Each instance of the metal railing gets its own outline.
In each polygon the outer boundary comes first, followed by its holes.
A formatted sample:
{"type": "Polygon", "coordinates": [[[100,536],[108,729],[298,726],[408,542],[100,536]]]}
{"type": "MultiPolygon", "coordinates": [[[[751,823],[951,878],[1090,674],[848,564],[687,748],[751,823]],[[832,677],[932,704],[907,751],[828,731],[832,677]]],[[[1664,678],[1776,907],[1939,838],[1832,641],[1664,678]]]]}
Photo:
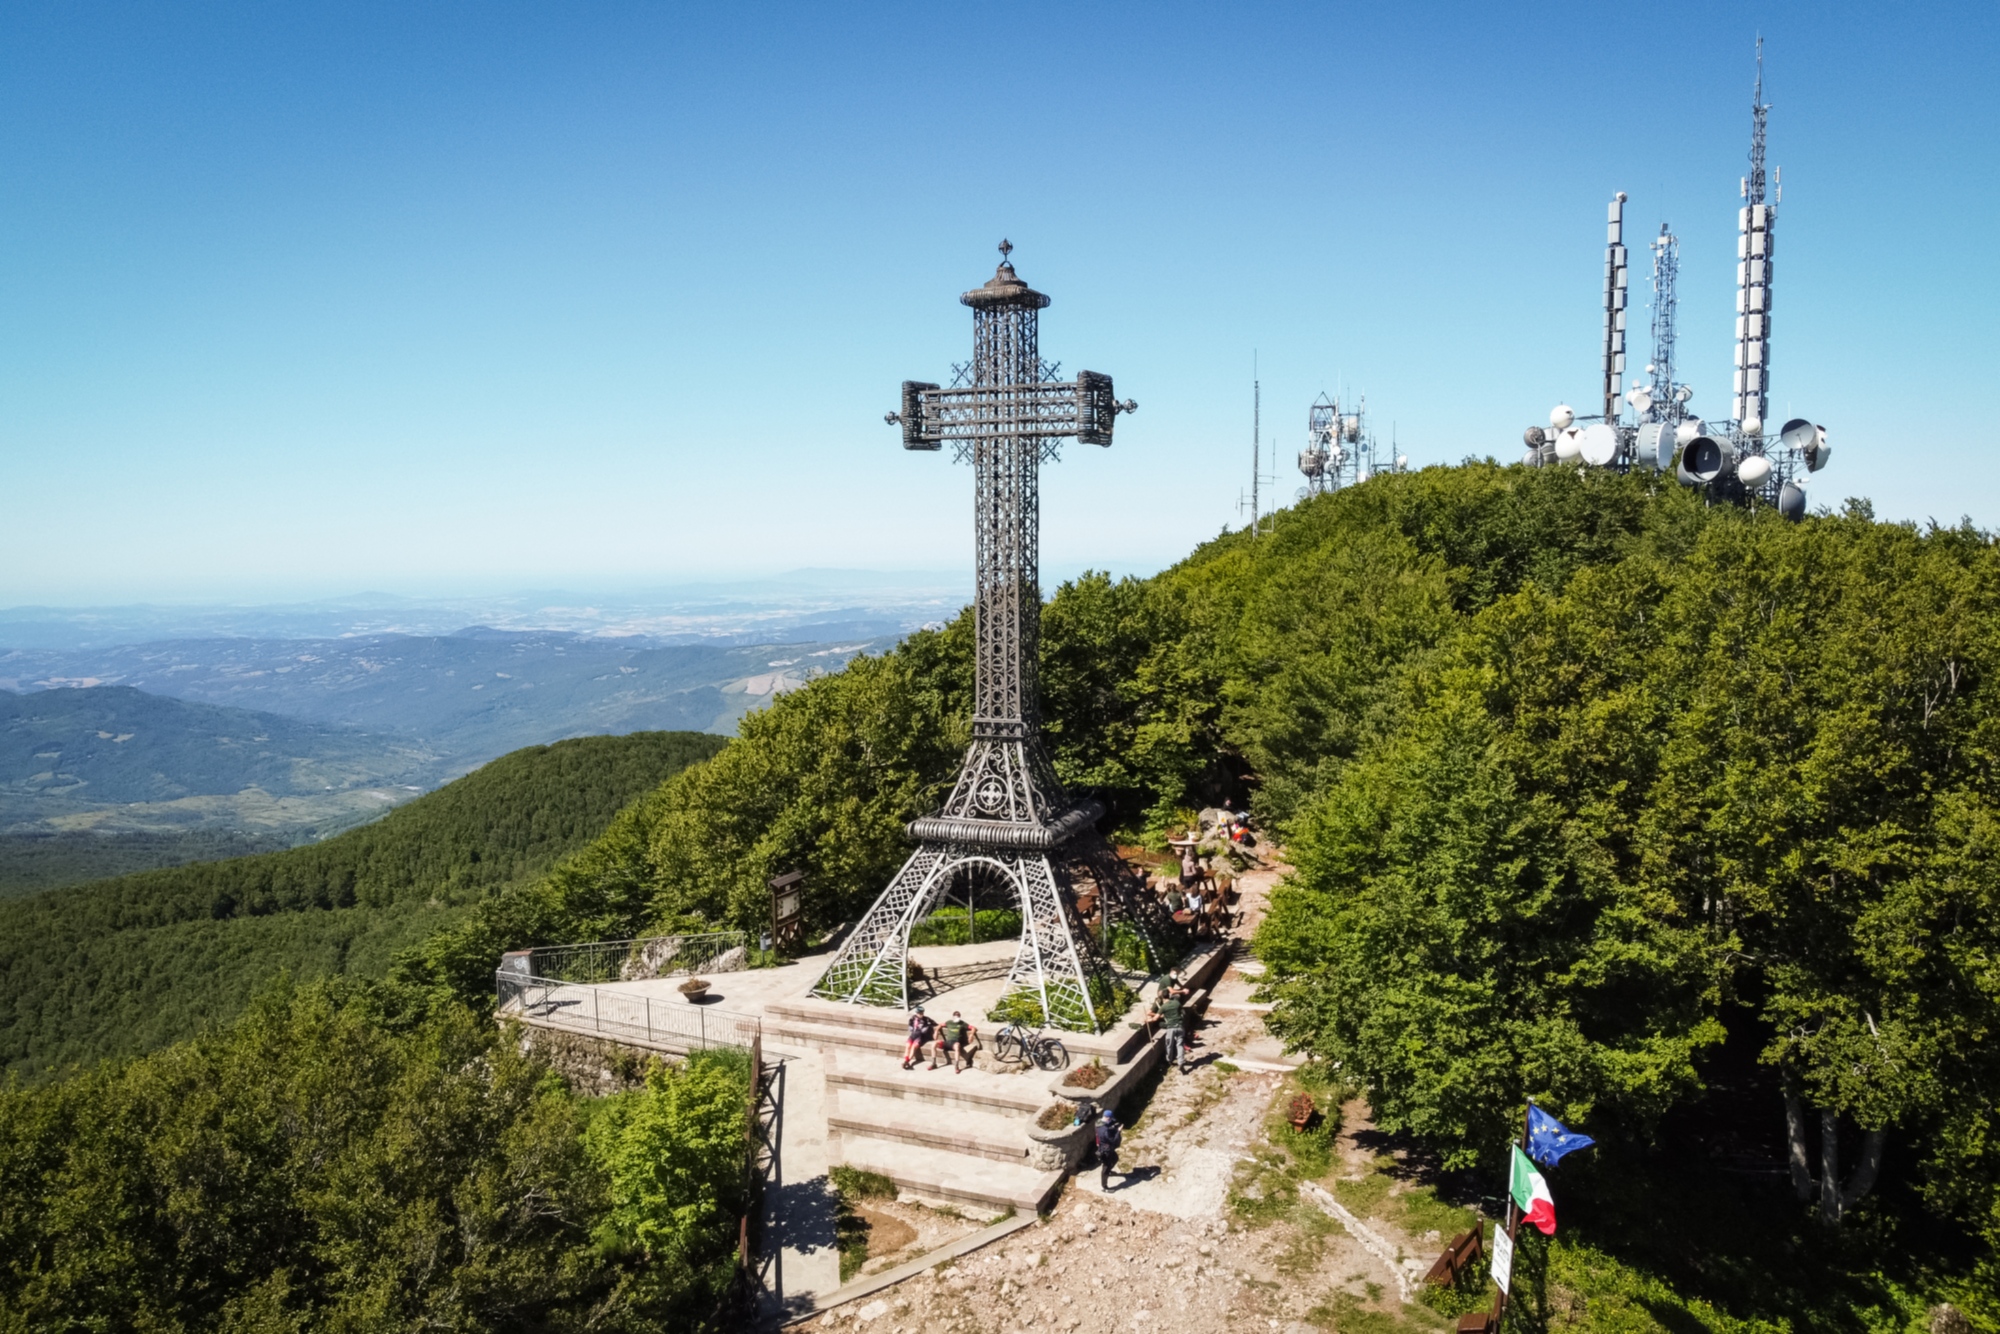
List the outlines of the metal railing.
{"type": "Polygon", "coordinates": [[[544,977],[503,968],[496,972],[498,1011],[538,1026],[593,1034],[665,1051],[683,1053],[718,1047],[751,1047],[761,1042],[761,1018],[697,1003],[678,995],[667,999],[595,984],[544,977]]]}
{"type": "Polygon", "coordinates": [[[747,964],[748,933],[737,931],[721,931],[534,948],[530,953],[529,972],[538,978],[575,983],[604,983],[742,970],[747,964]]]}

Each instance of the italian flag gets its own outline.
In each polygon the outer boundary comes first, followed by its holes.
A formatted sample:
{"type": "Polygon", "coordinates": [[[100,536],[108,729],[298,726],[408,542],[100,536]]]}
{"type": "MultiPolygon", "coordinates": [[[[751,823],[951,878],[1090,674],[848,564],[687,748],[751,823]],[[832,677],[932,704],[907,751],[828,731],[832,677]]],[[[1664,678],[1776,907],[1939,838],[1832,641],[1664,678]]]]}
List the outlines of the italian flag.
{"type": "Polygon", "coordinates": [[[1526,1220],[1546,1235],[1553,1235],[1556,1225],[1552,1195],[1544,1177],[1516,1144],[1511,1150],[1511,1169],[1510,1192],[1512,1198],[1521,1209],[1526,1220]]]}

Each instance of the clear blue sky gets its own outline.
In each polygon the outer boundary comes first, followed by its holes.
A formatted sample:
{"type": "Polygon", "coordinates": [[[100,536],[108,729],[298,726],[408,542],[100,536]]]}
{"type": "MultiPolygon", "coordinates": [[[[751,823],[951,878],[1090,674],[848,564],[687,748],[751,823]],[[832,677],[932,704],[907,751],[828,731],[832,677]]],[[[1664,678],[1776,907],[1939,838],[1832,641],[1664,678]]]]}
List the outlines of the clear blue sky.
{"type": "Polygon", "coordinates": [[[365,4],[13,5],[0,12],[0,603],[540,586],[619,587],[806,566],[943,569],[969,564],[970,476],[940,456],[903,454],[881,419],[903,378],[943,378],[970,340],[958,293],[988,277],[1003,233],[1024,277],[1056,298],[1043,320],[1044,355],[1109,374],[1143,405],[1108,452],[1073,446],[1045,480],[1044,556],[1053,567],[1160,565],[1227,524],[1247,475],[1251,351],[1262,357],[1266,431],[1295,453],[1314,393],[1351,385],[1416,463],[1519,454],[1520,428],[1594,392],[1604,202],[1622,188],[1635,241],[1668,218],[1684,240],[1682,361],[1700,409],[1726,414],[1736,189],[1747,146],[1753,34],[1765,33],[1772,159],[1785,169],[1774,321],[1774,409],[1826,423],[1837,452],[1813,499],[1869,495],[1885,516],[2000,523],[1995,399],[2000,6],[1672,6],[766,6],[365,4]]]}

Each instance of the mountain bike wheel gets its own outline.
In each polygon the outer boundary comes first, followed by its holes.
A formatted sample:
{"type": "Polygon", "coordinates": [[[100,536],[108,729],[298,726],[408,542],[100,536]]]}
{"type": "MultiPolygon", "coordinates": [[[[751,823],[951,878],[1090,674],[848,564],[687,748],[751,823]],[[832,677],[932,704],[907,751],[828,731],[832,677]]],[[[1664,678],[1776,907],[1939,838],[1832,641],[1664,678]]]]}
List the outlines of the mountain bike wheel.
{"type": "Polygon", "coordinates": [[[1034,1051],[1036,1065],[1041,1069],[1049,1071],[1066,1068],[1069,1064],[1070,1059],[1066,1048],[1060,1040],[1046,1037],[1036,1044],[1034,1051]]]}
{"type": "Polygon", "coordinates": [[[1026,1059],[1025,1047],[1019,1032],[1010,1026],[1001,1028],[995,1035],[995,1055],[1000,1062],[1019,1062],[1026,1059]]]}

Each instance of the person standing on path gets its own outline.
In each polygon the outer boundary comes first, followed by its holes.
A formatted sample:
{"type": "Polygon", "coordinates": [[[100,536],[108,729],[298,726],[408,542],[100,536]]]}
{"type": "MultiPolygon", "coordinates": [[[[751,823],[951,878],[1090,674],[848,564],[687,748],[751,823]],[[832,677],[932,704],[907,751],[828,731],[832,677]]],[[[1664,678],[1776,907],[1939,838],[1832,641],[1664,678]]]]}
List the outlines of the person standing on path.
{"type": "Polygon", "coordinates": [[[1185,1063],[1183,994],[1177,988],[1163,986],[1147,1016],[1147,1021],[1158,1021],[1165,1041],[1165,1059],[1184,1074],[1188,1071],[1185,1063]]]}
{"type": "Polygon", "coordinates": [[[1095,1134],[1095,1142],[1100,1170],[1100,1188],[1108,1193],[1109,1177],[1116,1166],[1122,1141],[1122,1130],[1115,1118],[1114,1112],[1108,1109],[1102,1112],[1095,1134]]]}

